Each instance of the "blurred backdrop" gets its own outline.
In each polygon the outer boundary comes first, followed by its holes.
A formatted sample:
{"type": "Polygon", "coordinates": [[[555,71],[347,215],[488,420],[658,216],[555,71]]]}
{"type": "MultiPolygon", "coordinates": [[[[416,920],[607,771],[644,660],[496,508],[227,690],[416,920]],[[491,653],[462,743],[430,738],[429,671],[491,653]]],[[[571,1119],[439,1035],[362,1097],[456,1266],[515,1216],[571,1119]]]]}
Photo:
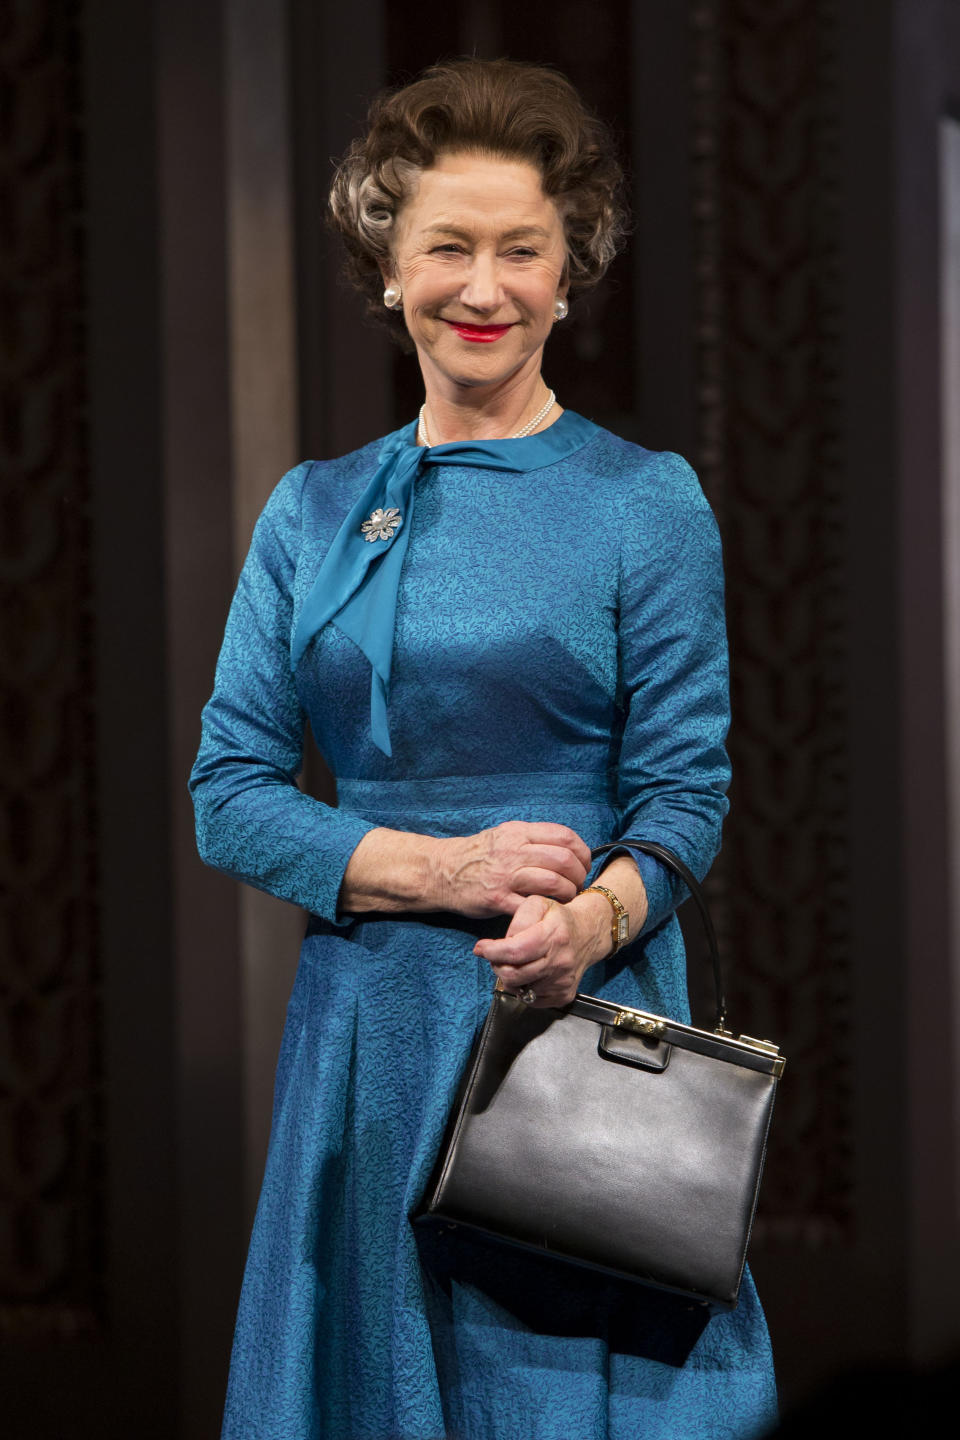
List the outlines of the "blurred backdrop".
{"type": "MultiPolygon", "coordinates": [[[[931,1367],[958,1354],[960,1143],[960,505],[960,0],[419,0],[12,0],[0,9],[0,367],[0,770],[5,810],[0,836],[0,1325],[4,1430],[9,1437],[196,1440],[216,1435],[245,1246],[265,1153],[274,1062],[303,916],[201,867],[185,788],[230,595],[255,516],[279,476],[299,458],[335,456],[411,418],[419,402],[416,366],[366,325],[339,281],[323,214],[332,161],[361,126],[370,95],[444,55],[504,55],[558,65],[617,130],[633,186],[635,234],[601,291],[577,303],[549,346],[546,376],[564,404],[649,447],[678,449],[696,465],[724,532],[733,664],[733,809],[711,883],[730,963],[736,1028],[780,1042],[788,1057],[752,1253],[789,1409],[832,1377],[863,1367],[931,1367]]],[[[330,793],[316,757],[308,783],[330,793]]]]}

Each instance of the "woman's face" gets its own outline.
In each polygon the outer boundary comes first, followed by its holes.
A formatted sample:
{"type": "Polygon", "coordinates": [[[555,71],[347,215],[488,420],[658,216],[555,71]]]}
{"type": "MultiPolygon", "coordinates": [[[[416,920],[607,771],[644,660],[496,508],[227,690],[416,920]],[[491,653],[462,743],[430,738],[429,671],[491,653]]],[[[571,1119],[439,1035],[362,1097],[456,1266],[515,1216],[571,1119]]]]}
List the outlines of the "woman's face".
{"type": "Polygon", "coordinates": [[[496,386],[523,370],[539,370],[542,347],[554,321],[554,301],[566,293],[566,246],[562,220],[553,201],[544,195],[538,170],[527,162],[472,153],[441,154],[434,165],[424,172],[396,218],[392,271],[384,278],[400,284],[406,325],[417,348],[425,379],[470,387],[496,386]]]}

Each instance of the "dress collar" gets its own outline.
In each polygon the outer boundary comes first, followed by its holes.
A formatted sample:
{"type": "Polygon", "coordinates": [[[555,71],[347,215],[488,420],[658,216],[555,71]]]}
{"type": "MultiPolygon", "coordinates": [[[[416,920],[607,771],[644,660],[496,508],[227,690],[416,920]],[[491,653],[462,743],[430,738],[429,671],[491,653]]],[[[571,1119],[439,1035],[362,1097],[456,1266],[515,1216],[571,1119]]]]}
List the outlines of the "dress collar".
{"type": "Polygon", "coordinates": [[[418,421],[414,420],[385,438],[379,456],[381,461],[401,447],[411,446],[421,451],[423,462],[430,464],[453,464],[476,468],[487,468],[528,472],[562,461],[587,444],[598,432],[599,428],[591,421],[571,410],[564,410],[558,419],[544,430],[530,436],[516,439],[457,441],[430,446],[417,446],[418,421]]]}

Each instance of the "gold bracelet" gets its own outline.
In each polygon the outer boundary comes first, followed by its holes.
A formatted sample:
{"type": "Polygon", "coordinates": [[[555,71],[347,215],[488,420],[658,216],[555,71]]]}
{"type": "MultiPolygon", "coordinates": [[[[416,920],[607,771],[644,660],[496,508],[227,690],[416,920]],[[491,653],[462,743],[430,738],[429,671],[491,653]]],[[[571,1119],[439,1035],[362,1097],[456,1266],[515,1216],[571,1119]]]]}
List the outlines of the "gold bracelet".
{"type": "Polygon", "coordinates": [[[598,884],[593,884],[580,893],[596,891],[604,895],[612,906],[613,913],[611,923],[611,932],[614,954],[629,941],[629,916],[627,910],[617,896],[605,886],[598,884]]]}

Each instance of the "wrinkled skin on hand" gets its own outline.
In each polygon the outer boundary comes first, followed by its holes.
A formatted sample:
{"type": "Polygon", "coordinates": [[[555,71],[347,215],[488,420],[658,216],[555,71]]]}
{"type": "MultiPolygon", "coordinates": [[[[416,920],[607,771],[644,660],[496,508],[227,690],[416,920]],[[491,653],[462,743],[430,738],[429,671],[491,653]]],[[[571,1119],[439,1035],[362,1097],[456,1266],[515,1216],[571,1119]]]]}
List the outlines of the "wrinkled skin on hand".
{"type": "Polygon", "coordinates": [[[529,896],[515,911],[503,940],[479,940],[473,952],[488,961],[504,987],[515,994],[527,988],[534,990],[538,1007],[561,1007],[573,1001],[585,969],[609,952],[611,945],[608,915],[598,911],[595,901],[606,907],[607,901],[591,894],[577,897],[575,902],[563,904],[542,896],[529,896]]]}
{"type": "Polygon", "coordinates": [[[569,903],[581,889],[590,864],[590,849],[572,828],[547,822],[532,823],[509,821],[471,835],[442,841],[438,864],[437,887],[442,907],[472,917],[515,915],[525,900],[537,896],[569,903]]]}

